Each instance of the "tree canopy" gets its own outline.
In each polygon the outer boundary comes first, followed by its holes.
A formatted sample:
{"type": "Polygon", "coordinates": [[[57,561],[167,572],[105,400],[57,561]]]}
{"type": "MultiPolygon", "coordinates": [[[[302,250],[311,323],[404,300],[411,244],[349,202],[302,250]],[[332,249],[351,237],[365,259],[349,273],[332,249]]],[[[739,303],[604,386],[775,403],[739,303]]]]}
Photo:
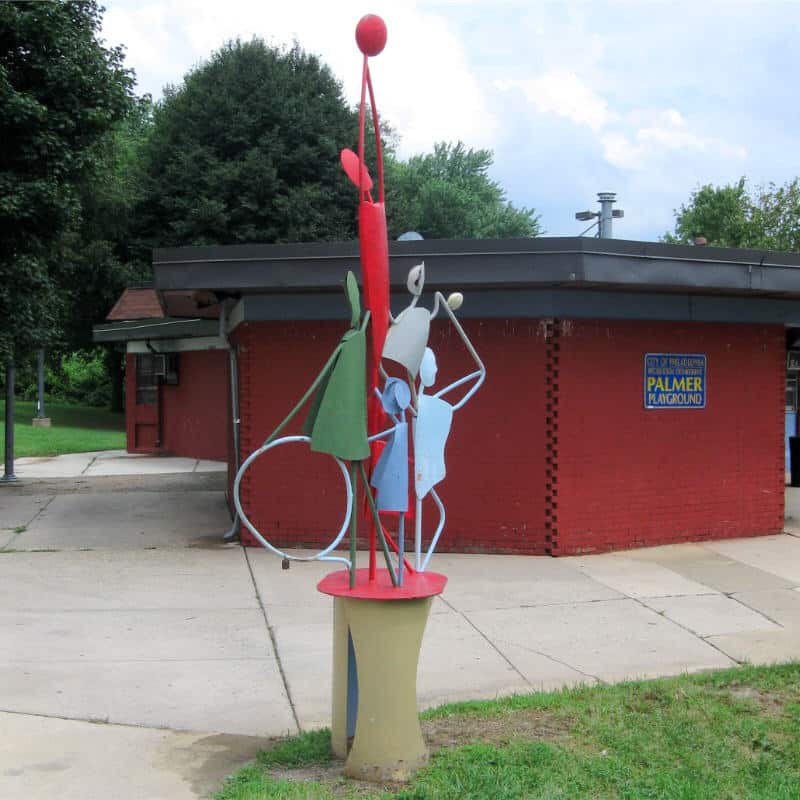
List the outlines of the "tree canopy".
{"type": "Polygon", "coordinates": [[[124,116],[131,102],[132,75],[124,68],[121,49],[104,47],[98,39],[102,11],[94,0],[65,0],[61,2],[0,3],[0,223],[0,363],[47,344],[58,332],[64,298],[59,288],[66,233],[79,222],[81,207],[76,184],[91,170],[96,156],[95,144],[124,116]]]}
{"type": "Polygon", "coordinates": [[[749,191],[745,177],[735,183],[722,186],[704,185],[692,193],[689,202],[675,211],[675,231],[665,235],[664,240],[673,243],[690,243],[698,236],[704,236],[710,245],[792,251],[800,251],[800,179],[796,178],[780,186],[773,183],[749,191]]]}
{"type": "MultiPolygon", "coordinates": [[[[340,148],[357,146],[358,117],[329,68],[295,44],[289,48],[271,47],[259,39],[229,42],[186,75],[181,85],[168,87],[161,102],[132,96],[133,73],[125,68],[121,48],[107,47],[99,39],[102,11],[95,0],[61,0],[57,2],[0,2],[0,309],[0,362],[23,361],[31,350],[44,346],[58,354],[90,345],[92,324],[101,319],[126,283],[149,274],[152,247],[204,244],[338,240],[356,237],[357,196],[338,163],[340,148]]],[[[432,153],[401,160],[396,154],[397,135],[384,122],[381,133],[386,145],[387,206],[390,237],[415,229],[427,238],[533,236],[541,231],[534,210],[514,207],[490,174],[492,152],[467,148],[463,143],[437,145],[432,153]]],[[[374,144],[367,135],[368,160],[374,166],[374,144]]]]}
{"type": "Polygon", "coordinates": [[[152,132],[142,151],[143,200],[138,209],[139,235],[150,246],[329,240],[354,236],[355,209],[352,189],[340,169],[338,154],[342,146],[352,146],[358,120],[344,99],[341,87],[328,68],[296,45],[287,50],[271,47],[258,38],[248,42],[232,41],[211,56],[210,60],[188,73],[180,86],[167,88],[163,101],[156,106],[152,132]]]}
{"type": "Polygon", "coordinates": [[[502,187],[490,178],[488,172],[493,162],[492,151],[467,148],[463,142],[454,144],[440,143],[435,145],[433,153],[414,156],[405,162],[389,156],[386,166],[386,190],[387,214],[390,237],[394,238],[407,231],[416,231],[426,238],[494,238],[538,236],[541,232],[539,219],[534,210],[514,207],[507,199],[502,187]]]}
{"type": "Polygon", "coordinates": [[[137,249],[131,235],[135,205],[140,201],[139,154],[152,126],[152,103],[149,96],[136,101],[124,118],[115,124],[94,146],[92,166],[75,186],[82,213],[66,236],[60,272],[60,283],[65,304],[60,339],[55,348],[65,353],[92,346],[92,328],[110,308],[128,283],[150,276],[150,254],[137,249]]]}

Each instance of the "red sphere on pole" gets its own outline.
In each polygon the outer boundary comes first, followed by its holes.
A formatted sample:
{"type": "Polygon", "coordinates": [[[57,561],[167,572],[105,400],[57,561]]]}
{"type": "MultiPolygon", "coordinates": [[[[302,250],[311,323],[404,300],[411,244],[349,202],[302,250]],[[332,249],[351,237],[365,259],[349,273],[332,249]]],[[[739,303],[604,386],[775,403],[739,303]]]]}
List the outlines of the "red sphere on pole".
{"type": "Polygon", "coordinates": [[[382,18],[373,14],[368,14],[361,18],[356,27],[356,42],[361,52],[368,56],[376,56],[384,49],[387,39],[387,30],[386,25],[382,18]]]}

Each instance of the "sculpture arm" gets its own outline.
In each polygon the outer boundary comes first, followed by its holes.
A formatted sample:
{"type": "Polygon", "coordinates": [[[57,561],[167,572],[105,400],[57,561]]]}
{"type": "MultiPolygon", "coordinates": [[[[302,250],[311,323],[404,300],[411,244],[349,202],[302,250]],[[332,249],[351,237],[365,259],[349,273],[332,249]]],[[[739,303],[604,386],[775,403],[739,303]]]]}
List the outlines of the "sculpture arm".
{"type": "Polygon", "coordinates": [[[471,380],[475,379],[475,383],[453,407],[454,410],[458,410],[468,402],[484,381],[486,376],[486,369],[483,363],[466,333],[442,294],[437,291],[436,296],[436,303],[441,304],[456,330],[470,355],[476,363],[477,370],[448,385],[435,394],[436,397],[441,397],[445,394],[471,380]]]}
{"type": "Polygon", "coordinates": [[[396,429],[396,425],[385,430],[368,437],[368,443],[382,438],[387,438],[394,433],[396,429]]]}

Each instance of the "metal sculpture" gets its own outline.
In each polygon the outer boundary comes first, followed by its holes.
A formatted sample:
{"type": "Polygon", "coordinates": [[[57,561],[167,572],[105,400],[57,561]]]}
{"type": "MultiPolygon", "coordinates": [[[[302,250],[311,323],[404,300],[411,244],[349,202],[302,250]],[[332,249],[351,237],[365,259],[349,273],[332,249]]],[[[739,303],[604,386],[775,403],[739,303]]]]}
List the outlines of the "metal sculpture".
{"type": "Polygon", "coordinates": [[[485,367],[454,313],[463,303],[463,295],[435,293],[432,311],[418,305],[425,284],[424,262],[411,270],[406,283],[413,299],[395,318],[389,308],[389,268],[380,128],[368,60],[382,51],[386,41],[386,26],[380,18],[369,14],[358,23],[355,36],[363,58],[358,151],[342,150],[341,166],[358,190],[361,270],[365,310],[363,316],[356,277],[348,271],[344,288],[350,311],[350,326],[303,396],[265,442],[242,463],[234,481],[233,500],[242,522],[265,548],[288,561],[323,560],[345,564],[346,569],[332,573],[319,583],[318,590],[334,597],[333,751],[347,758],[347,774],[366,779],[402,779],[428,758],[416,715],[416,666],[423,632],[433,597],[443,591],[447,577],[426,570],[445,526],[445,507],[434,488],[445,478],[445,448],[455,412],[466,404],[485,380],[485,367]],[[297,556],[273,546],[248,517],[240,501],[241,478],[254,461],[277,447],[296,442],[333,458],[342,476],[345,502],[342,523],[328,546],[311,556],[297,556]],[[443,310],[477,367],[434,393],[436,358],[428,343],[431,322],[443,310]],[[377,200],[372,197],[374,185],[365,162],[366,95],[368,90],[377,156],[377,200]],[[423,552],[422,500],[430,494],[440,516],[427,548],[423,552]],[[369,561],[366,569],[357,569],[357,534],[360,515],[367,525],[369,561]],[[414,566],[406,560],[405,528],[408,515],[414,518],[414,566]],[[310,405],[301,434],[280,436],[305,406],[310,405]],[[334,554],[349,530],[350,557],[334,554]],[[389,376],[390,362],[405,369],[405,378],[389,376]],[[465,393],[453,404],[444,396],[467,385],[465,393]],[[384,519],[397,516],[396,538],[388,531],[384,519]],[[377,542],[383,551],[385,569],[377,569],[377,542]],[[409,473],[413,474],[414,497],[411,503],[409,473]],[[414,453],[409,456],[409,419],[414,453]]]}

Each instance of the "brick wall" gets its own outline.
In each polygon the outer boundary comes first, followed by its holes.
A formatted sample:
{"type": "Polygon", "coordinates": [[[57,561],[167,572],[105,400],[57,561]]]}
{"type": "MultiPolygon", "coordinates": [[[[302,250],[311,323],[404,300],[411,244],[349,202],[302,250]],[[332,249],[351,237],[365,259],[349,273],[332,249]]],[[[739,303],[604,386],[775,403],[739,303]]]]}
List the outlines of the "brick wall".
{"type": "Polygon", "coordinates": [[[555,554],[590,552],[668,543],[781,532],[783,525],[784,477],[783,453],[784,331],[780,326],[647,322],[562,321],[557,323],[558,361],[558,476],[556,488],[557,523],[550,550],[555,554]],[[707,353],[707,408],[700,410],[645,410],[643,402],[643,357],[646,352],[707,353]]]}
{"type": "MultiPolygon", "coordinates": [[[[438,551],[542,554],[544,550],[545,461],[544,456],[545,433],[543,421],[545,407],[544,380],[545,351],[544,328],[539,320],[465,320],[464,328],[487,367],[487,380],[470,402],[455,414],[447,449],[447,477],[436,489],[447,508],[447,524],[438,551]]],[[[473,370],[474,366],[456,333],[443,320],[433,327],[430,343],[441,366],[434,389],[473,370]]],[[[460,389],[450,397],[457,400],[460,389]]]]}
{"type": "Polygon", "coordinates": [[[183,352],[179,354],[179,382],[175,385],[161,385],[161,412],[164,450],[174,455],[201,459],[226,460],[228,453],[228,441],[230,425],[228,395],[228,351],[213,350],[209,351],[183,352]]]}
{"type": "MultiPolygon", "coordinates": [[[[243,323],[236,329],[235,340],[239,346],[240,423],[240,443],[242,460],[259,447],[302,396],[335,347],[346,326],[339,322],[292,323],[276,322],[243,323]]],[[[312,547],[319,548],[329,543],[342,523],[344,507],[341,475],[333,459],[325,455],[313,453],[304,444],[287,444],[269,452],[256,461],[243,478],[241,492],[243,506],[256,527],[276,546],[312,547]]],[[[303,410],[283,435],[300,434],[305,414],[303,410]]],[[[243,526],[242,539],[247,545],[256,543],[243,526]]]]}
{"type": "MultiPolygon", "coordinates": [[[[447,448],[447,477],[437,488],[447,508],[447,524],[438,550],[544,553],[544,471],[543,392],[544,344],[541,324],[535,320],[467,321],[464,326],[484,359],[490,378],[469,404],[456,414],[447,448]],[[512,401],[520,413],[508,414],[512,401]]],[[[239,344],[241,451],[243,458],[259,446],[301,396],[340,339],[345,324],[338,322],[293,323],[246,323],[238,327],[233,338],[239,344]]],[[[342,520],[341,476],[330,457],[310,453],[304,445],[287,445],[265,455],[246,473],[242,485],[242,502],[258,528],[277,546],[308,546],[318,548],[329,542],[342,520]]],[[[438,387],[474,368],[459,339],[444,322],[435,323],[429,340],[439,362],[438,387]]],[[[433,525],[435,510],[426,503],[422,518],[433,525]]],[[[298,433],[302,425],[303,413],[287,432],[298,433]]],[[[252,537],[243,529],[243,542],[253,544],[252,537]]]]}
{"type": "MultiPolygon", "coordinates": [[[[509,320],[467,320],[464,326],[487,364],[488,381],[468,405],[456,413],[447,448],[447,477],[437,488],[448,510],[440,551],[518,553],[563,555],[683,541],[779,532],[783,521],[783,418],[784,334],[781,327],[690,323],[509,320]],[[645,410],[643,406],[643,357],[646,352],[707,353],[707,407],[702,410],[645,410]]],[[[240,348],[241,457],[258,447],[303,393],[345,330],[342,322],[288,323],[243,323],[234,334],[240,348]]],[[[322,547],[329,542],[342,520],[341,478],[331,458],[311,453],[302,445],[288,445],[265,456],[246,475],[241,496],[255,523],[278,546],[322,547]]],[[[444,322],[435,323],[430,341],[439,361],[438,387],[472,369],[459,340],[444,322]]],[[[436,512],[426,504],[423,517],[432,523],[436,512]]],[[[287,432],[299,433],[303,413],[287,432]]],[[[244,543],[255,543],[244,530],[244,543]]]]}

